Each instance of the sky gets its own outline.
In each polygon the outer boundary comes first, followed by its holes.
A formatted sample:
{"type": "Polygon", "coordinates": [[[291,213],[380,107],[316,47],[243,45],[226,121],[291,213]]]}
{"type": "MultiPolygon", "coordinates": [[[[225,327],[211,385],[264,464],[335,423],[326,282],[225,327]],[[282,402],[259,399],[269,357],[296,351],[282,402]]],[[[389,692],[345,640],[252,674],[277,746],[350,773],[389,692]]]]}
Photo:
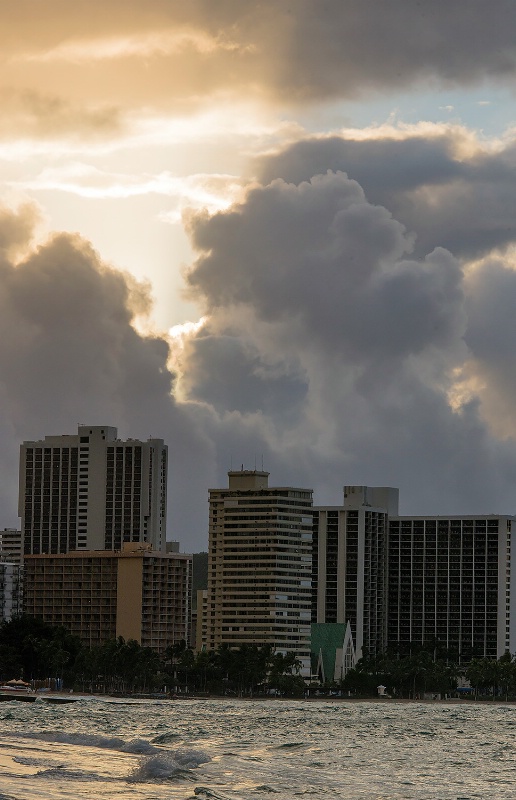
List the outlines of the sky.
{"type": "Polygon", "coordinates": [[[78,423],[116,425],[121,438],[162,437],[169,446],[169,535],[187,552],[207,549],[208,489],[226,486],[229,468],[267,469],[271,485],[314,488],[314,503],[340,505],[344,484],[399,486],[401,514],[516,514],[516,7],[512,0],[432,0],[188,0],[21,0],[0,4],[0,528],[17,525],[19,443],[52,434],[75,433],[78,423]]]}

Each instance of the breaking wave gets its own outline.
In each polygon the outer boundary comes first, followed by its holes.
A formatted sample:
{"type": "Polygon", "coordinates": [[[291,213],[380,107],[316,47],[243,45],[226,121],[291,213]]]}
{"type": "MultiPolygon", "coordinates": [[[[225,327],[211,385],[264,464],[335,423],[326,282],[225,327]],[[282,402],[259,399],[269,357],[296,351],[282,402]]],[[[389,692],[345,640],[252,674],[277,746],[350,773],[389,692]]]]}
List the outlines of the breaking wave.
{"type": "Polygon", "coordinates": [[[78,733],[68,733],[60,731],[50,731],[46,732],[18,732],[14,735],[18,738],[29,739],[54,743],[67,744],[113,750],[126,753],[141,754],[151,754],[161,752],[158,748],[146,741],[139,739],[127,740],[117,737],[108,737],[94,734],[78,733]]]}
{"type": "Polygon", "coordinates": [[[178,750],[169,752],[162,752],[142,760],[138,767],[128,779],[132,782],[157,782],[178,779],[194,779],[189,771],[211,760],[204,752],[193,750],[178,750]]]}

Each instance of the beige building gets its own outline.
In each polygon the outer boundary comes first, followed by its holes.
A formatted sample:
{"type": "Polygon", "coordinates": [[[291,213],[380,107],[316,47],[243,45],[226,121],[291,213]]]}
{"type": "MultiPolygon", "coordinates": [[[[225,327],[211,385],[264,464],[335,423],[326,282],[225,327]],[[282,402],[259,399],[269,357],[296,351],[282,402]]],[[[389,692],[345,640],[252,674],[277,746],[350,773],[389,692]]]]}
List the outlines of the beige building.
{"type": "Polygon", "coordinates": [[[205,621],[206,633],[202,631],[204,621],[199,622],[201,641],[210,649],[216,649],[221,645],[236,647],[246,644],[271,645],[280,653],[294,652],[301,662],[303,675],[310,674],[310,627],[312,516],[312,490],[284,487],[268,487],[268,472],[252,470],[229,471],[229,488],[210,490],[208,589],[205,621]]]}
{"type": "Polygon", "coordinates": [[[162,439],[150,439],[145,442],[131,439],[124,441],[117,439],[117,429],[112,427],[79,425],[77,435],[46,436],[44,440],[23,442],[20,452],[19,512],[25,554],[54,554],[82,550],[118,550],[126,542],[149,543],[155,551],[164,552],[166,539],[167,448],[162,439]]]}
{"type": "Polygon", "coordinates": [[[197,600],[197,606],[195,618],[195,640],[194,649],[198,652],[208,649],[208,593],[206,589],[198,589],[196,594],[197,600]]]}
{"type": "Polygon", "coordinates": [[[92,551],[50,555],[26,555],[24,559],[25,581],[24,612],[56,625],[62,625],[89,646],[94,646],[119,636],[137,641],[144,646],[161,653],[168,645],[188,640],[191,598],[191,555],[175,553],[165,554],[152,551],[148,545],[125,544],[123,551],[92,551]]]}

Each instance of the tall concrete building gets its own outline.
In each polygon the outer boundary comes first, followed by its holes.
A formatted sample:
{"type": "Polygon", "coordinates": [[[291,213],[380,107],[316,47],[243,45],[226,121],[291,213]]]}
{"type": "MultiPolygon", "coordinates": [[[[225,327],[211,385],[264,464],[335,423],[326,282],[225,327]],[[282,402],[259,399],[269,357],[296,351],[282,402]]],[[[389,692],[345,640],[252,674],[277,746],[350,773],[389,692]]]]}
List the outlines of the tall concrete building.
{"type": "Polygon", "coordinates": [[[343,506],[315,506],[313,530],[312,623],[350,624],[356,655],[359,659],[365,650],[370,653],[380,652],[384,647],[386,640],[386,549],[389,514],[398,514],[399,489],[387,487],[345,486],[343,506]]]}
{"type": "Polygon", "coordinates": [[[0,531],[0,561],[9,562],[16,564],[20,564],[22,559],[22,536],[21,531],[14,528],[5,528],[0,531]]]}
{"type": "Polygon", "coordinates": [[[464,662],[473,657],[498,658],[507,651],[514,653],[516,649],[516,570],[512,569],[511,560],[516,532],[516,517],[489,515],[472,516],[392,517],[389,522],[386,615],[388,644],[406,646],[411,642],[416,644],[431,643],[450,649],[464,662]]]}
{"type": "Polygon", "coordinates": [[[64,626],[88,646],[94,646],[119,636],[136,641],[161,653],[169,645],[188,640],[189,634],[191,599],[191,556],[177,553],[154,553],[148,544],[126,543],[120,551],[95,551],[48,555],[27,555],[24,560],[25,584],[23,607],[25,613],[42,619],[51,624],[64,626]]]}
{"type": "Polygon", "coordinates": [[[463,662],[475,657],[499,658],[505,651],[516,652],[516,571],[511,568],[511,556],[516,535],[516,517],[489,515],[407,517],[398,515],[398,489],[346,486],[343,506],[314,507],[312,602],[312,623],[349,623],[357,656],[382,651],[386,646],[397,647],[405,653],[413,645],[448,649],[463,662]]]}
{"type": "Polygon", "coordinates": [[[4,561],[0,561],[0,622],[9,620],[22,612],[22,568],[19,563],[15,563],[4,561]]]}
{"type": "Polygon", "coordinates": [[[53,554],[84,550],[119,550],[124,542],[148,543],[155,551],[164,552],[166,539],[167,448],[162,439],[150,439],[145,442],[131,439],[124,441],[117,439],[117,429],[113,427],[79,425],[77,435],[46,436],[44,440],[24,442],[21,446],[20,463],[19,511],[25,554],[53,554]]]}
{"type": "Polygon", "coordinates": [[[234,648],[245,644],[272,645],[278,653],[295,653],[302,665],[302,674],[310,675],[311,548],[312,544],[312,490],[287,487],[268,487],[269,473],[255,470],[229,471],[229,488],[210,490],[209,555],[206,630],[206,644],[209,650],[224,644],[234,648]]]}

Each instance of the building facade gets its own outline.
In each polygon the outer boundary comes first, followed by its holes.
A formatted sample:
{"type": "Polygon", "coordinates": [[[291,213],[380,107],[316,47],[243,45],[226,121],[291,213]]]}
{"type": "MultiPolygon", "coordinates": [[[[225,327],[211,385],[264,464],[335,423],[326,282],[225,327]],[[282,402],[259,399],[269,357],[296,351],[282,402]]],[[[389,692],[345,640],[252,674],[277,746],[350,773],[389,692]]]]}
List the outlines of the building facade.
{"type": "Polygon", "coordinates": [[[389,645],[407,649],[410,643],[429,644],[452,651],[463,662],[473,657],[498,658],[507,651],[514,653],[516,649],[516,618],[515,573],[510,567],[516,521],[515,517],[489,515],[485,516],[415,517],[394,517],[389,520],[386,614],[387,625],[386,638],[389,645]]]}
{"type": "Polygon", "coordinates": [[[357,657],[361,657],[364,651],[371,653],[379,652],[384,648],[386,639],[386,617],[385,610],[386,588],[386,551],[389,514],[398,513],[398,489],[387,487],[345,486],[344,491],[344,502],[342,506],[314,506],[312,588],[312,624],[344,624],[349,623],[357,657]]]}
{"type": "Polygon", "coordinates": [[[22,568],[19,563],[13,563],[2,561],[0,563],[0,621],[8,621],[14,616],[19,615],[22,611],[22,568]]]}
{"type": "Polygon", "coordinates": [[[217,649],[221,644],[234,648],[247,644],[270,645],[279,653],[295,653],[302,665],[302,674],[310,675],[310,632],[312,517],[312,490],[287,487],[268,487],[269,473],[255,470],[229,471],[229,488],[210,490],[209,550],[206,631],[205,641],[208,649],[217,649]]]}
{"type": "Polygon", "coordinates": [[[75,551],[121,549],[123,542],[149,543],[155,551],[165,551],[166,534],[167,446],[159,439],[120,441],[117,437],[117,429],[109,426],[81,426],[76,435],[46,436],[44,440],[25,442],[21,445],[20,464],[19,512],[25,554],[62,554],[75,551]]]}
{"type": "Polygon", "coordinates": [[[4,561],[17,564],[20,564],[22,560],[22,536],[21,531],[14,528],[5,528],[0,531],[0,561],[4,561]]]}
{"type": "Polygon", "coordinates": [[[331,624],[349,623],[357,656],[381,651],[388,646],[406,654],[413,645],[431,647],[466,662],[474,657],[499,658],[505,651],[516,652],[516,576],[511,567],[511,556],[516,528],[516,518],[507,516],[431,516],[411,517],[398,515],[398,489],[348,486],[344,488],[344,504],[340,507],[314,507],[312,603],[312,623],[331,624]]]}
{"type": "Polygon", "coordinates": [[[191,556],[177,553],[164,554],[153,551],[148,546],[128,542],[120,552],[106,551],[73,552],[66,554],[44,555],[26,555],[24,560],[25,586],[23,608],[25,613],[42,619],[51,624],[64,626],[86,645],[92,647],[119,636],[138,641],[142,646],[149,647],[158,652],[163,652],[167,646],[188,640],[189,633],[191,598],[191,556]]]}

